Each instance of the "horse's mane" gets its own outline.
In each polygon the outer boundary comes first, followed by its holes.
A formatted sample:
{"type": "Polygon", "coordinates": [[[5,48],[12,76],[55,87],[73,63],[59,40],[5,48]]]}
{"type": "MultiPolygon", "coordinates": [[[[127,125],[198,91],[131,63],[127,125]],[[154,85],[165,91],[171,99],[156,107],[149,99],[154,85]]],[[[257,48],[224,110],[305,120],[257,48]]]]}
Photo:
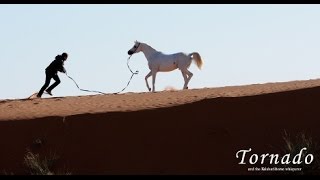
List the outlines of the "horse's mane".
{"type": "Polygon", "coordinates": [[[158,51],[156,49],[145,43],[143,43],[143,44],[152,49],[155,51],[158,51]]]}

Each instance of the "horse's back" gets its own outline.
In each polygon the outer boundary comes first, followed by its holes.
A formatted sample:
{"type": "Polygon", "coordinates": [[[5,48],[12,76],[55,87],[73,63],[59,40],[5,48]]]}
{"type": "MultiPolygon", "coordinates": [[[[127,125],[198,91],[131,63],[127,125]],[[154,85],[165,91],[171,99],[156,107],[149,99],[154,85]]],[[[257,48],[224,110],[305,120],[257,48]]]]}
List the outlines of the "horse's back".
{"type": "Polygon", "coordinates": [[[186,53],[180,52],[179,53],[167,54],[161,53],[160,55],[159,53],[159,57],[158,55],[159,59],[168,60],[175,60],[184,59],[188,59],[188,55],[186,53]]]}

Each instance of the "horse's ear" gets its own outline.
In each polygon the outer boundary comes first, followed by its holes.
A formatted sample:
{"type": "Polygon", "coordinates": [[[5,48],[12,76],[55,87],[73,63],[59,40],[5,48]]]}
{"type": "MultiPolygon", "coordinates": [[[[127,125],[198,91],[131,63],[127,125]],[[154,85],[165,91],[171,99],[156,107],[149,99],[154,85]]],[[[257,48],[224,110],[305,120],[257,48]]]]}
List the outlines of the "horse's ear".
{"type": "Polygon", "coordinates": [[[137,43],[137,41],[136,39],[134,43],[137,43]]]}

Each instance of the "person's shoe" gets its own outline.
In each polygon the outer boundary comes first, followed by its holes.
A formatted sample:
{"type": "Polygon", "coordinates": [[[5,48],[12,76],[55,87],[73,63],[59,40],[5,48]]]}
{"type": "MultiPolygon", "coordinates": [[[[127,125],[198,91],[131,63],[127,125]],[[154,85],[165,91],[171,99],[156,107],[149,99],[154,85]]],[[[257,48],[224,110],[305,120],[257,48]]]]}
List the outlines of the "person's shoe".
{"type": "Polygon", "coordinates": [[[51,97],[52,95],[51,91],[46,90],[46,94],[47,92],[51,97]]]}

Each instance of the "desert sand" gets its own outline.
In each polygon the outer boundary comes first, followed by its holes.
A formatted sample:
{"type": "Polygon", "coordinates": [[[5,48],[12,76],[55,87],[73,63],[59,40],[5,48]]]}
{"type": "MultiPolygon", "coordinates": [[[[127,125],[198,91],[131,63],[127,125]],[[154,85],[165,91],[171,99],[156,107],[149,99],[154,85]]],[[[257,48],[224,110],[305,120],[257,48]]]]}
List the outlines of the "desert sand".
{"type": "Polygon", "coordinates": [[[58,171],[66,170],[74,174],[211,174],[215,175],[242,174],[253,174],[247,170],[251,165],[239,165],[239,160],[235,155],[238,150],[252,148],[255,153],[278,152],[284,145],[283,136],[284,130],[293,136],[301,132],[305,133],[316,141],[320,140],[319,122],[320,92],[320,79],[237,86],[156,92],[130,93],[120,94],[60,97],[37,99],[13,99],[0,100],[0,171],[16,174],[29,174],[23,163],[27,148],[44,157],[49,157],[54,152],[58,157],[53,168],[58,171]]]}

